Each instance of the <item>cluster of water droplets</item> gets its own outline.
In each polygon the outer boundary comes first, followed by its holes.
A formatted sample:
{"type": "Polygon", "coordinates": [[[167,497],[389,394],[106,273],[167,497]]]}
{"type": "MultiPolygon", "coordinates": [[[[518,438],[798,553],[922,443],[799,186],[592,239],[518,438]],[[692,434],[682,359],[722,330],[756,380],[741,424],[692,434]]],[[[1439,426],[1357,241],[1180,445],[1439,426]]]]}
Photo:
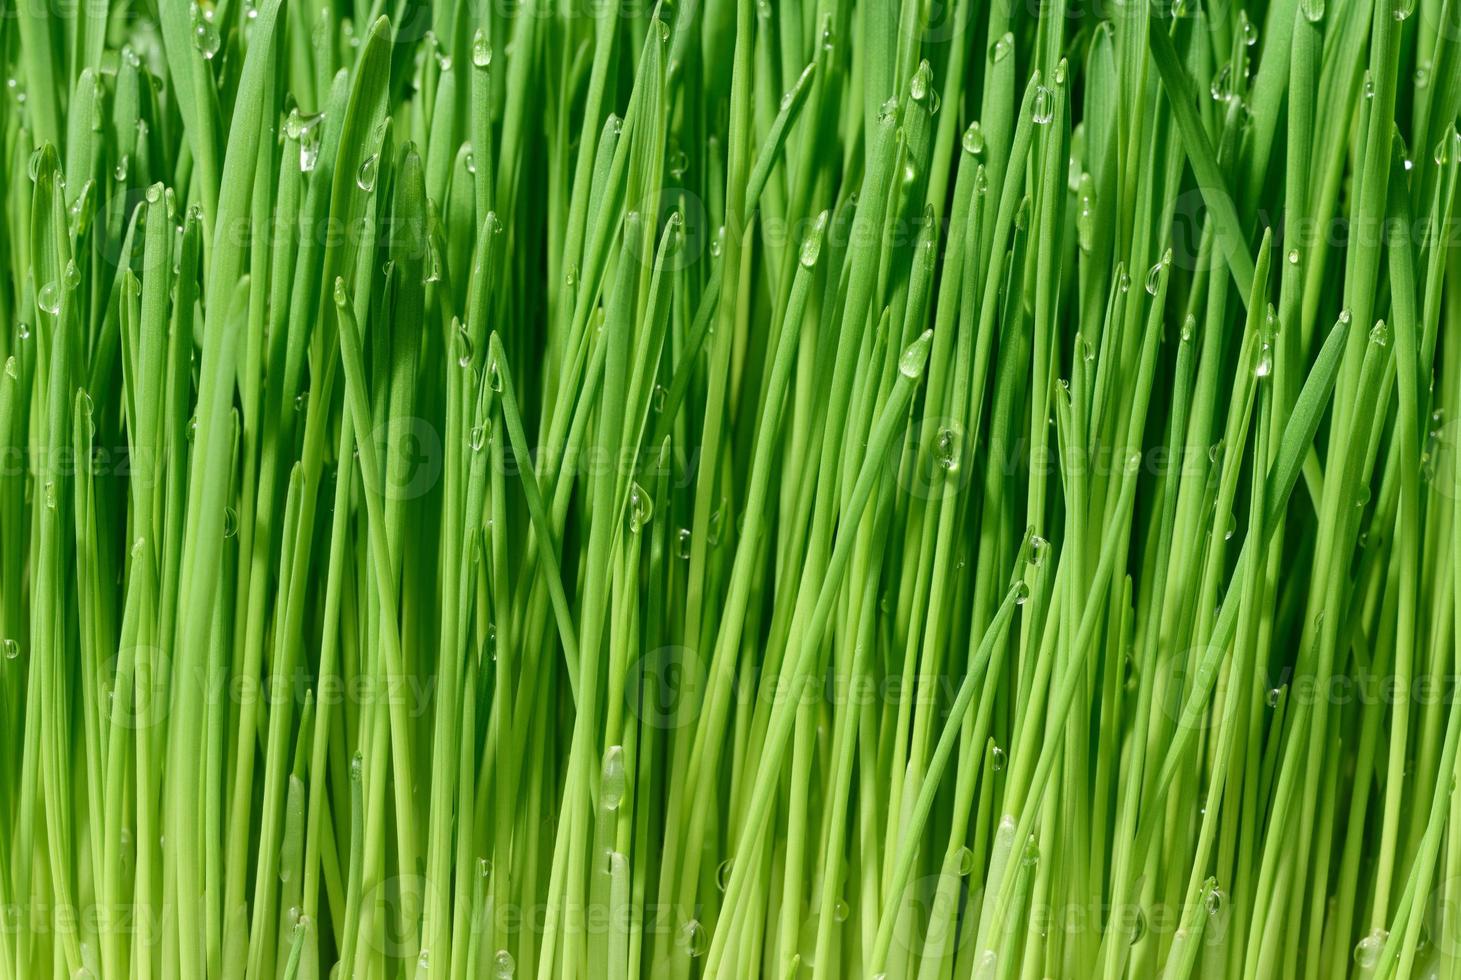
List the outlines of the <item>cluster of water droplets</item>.
{"type": "Polygon", "coordinates": [[[194,3],[191,9],[191,29],[193,46],[205,60],[211,61],[221,49],[221,36],[218,28],[214,22],[215,9],[211,3],[206,5],[194,3]]]}

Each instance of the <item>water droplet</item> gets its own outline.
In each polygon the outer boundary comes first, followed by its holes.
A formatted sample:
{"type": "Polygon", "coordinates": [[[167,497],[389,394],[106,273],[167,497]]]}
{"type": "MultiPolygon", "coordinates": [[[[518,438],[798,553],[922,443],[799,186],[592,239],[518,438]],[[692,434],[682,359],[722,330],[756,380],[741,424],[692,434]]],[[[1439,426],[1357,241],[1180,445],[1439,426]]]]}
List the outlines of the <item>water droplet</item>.
{"type": "Polygon", "coordinates": [[[1365,969],[1373,969],[1378,962],[1389,934],[1384,928],[1376,927],[1357,944],[1354,950],[1353,957],[1356,965],[1365,969]]]}
{"type": "Polygon", "coordinates": [[[318,158],[323,128],[322,124],[323,114],[301,115],[295,109],[286,123],[285,130],[286,136],[299,142],[298,159],[301,172],[312,172],[315,168],[318,158]]]}
{"type": "Polygon", "coordinates": [[[701,957],[709,948],[709,937],[703,925],[695,918],[687,920],[680,928],[677,938],[677,944],[682,951],[692,958],[701,957]]]}
{"type": "Polygon", "coordinates": [[[503,384],[502,373],[497,359],[494,357],[490,359],[488,366],[488,384],[490,389],[494,392],[500,393],[503,389],[503,384]]]}
{"type": "Polygon", "coordinates": [[[1145,283],[1145,288],[1149,295],[1155,296],[1158,291],[1163,271],[1169,267],[1172,259],[1172,253],[1169,247],[1164,253],[1157,263],[1150,268],[1145,283]]]}
{"type": "Polygon", "coordinates": [[[350,764],[350,775],[352,780],[357,782],[361,780],[363,776],[363,755],[361,751],[357,750],[352,756],[350,764]]]}
{"type": "Polygon", "coordinates": [[[1367,69],[1364,76],[1362,90],[1362,94],[1365,99],[1373,99],[1375,92],[1373,78],[1367,69]]]}
{"type": "Polygon", "coordinates": [[[115,181],[122,182],[127,179],[130,162],[130,156],[124,153],[119,158],[114,168],[113,174],[115,181]]]}
{"type": "Polygon", "coordinates": [[[1414,81],[1417,88],[1424,88],[1429,84],[1430,66],[1429,62],[1422,62],[1416,69],[1414,73],[1414,81]]]}
{"type": "Polygon", "coordinates": [[[719,258],[722,254],[724,245],[725,229],[723,225],[718,228],[716,232],[712,237],[709,243],[710,253],[713,258],[719,258]]]}
{"type": "Polygon", "coordinates": [[[45,284],[40,290],[36,299],[37,306],[43,311],[53,316],[59,315],[60,307],[60,290],[57,282],[53,281],[45,284]]]}
{"type": "Polygon", "coordinates": [[[210,16],[204,14],[196,3],[193,8],[193,44],[205,60],[210,60],[215,57],[221,46],[221,38],[218,28],[213,24],[210,16]]]}
{"type": "Polygon", "coordinates": [[[1353,498],[1355,508],[1363,508],[1368,504],[1371,498],[1371,490],[1368,483],[1360,483],[1356,487],[1353,498]]]}
{"type": "Polygon", "coordinates": [[[601,805],[604,810],[612,812],[617,810],[622,802],[626,787],[626,775],[624,761],[624,751],[622,745],[612,745],[606,751],[603,758],[601,781],[601,805]]]}
{"type": "Polygon", "coordinates": [[[1135,906],[1131,926],[1129,943],[1134,946],[1143,939],[1147,930],[1147,920],[1143,909],[1139,906],[1135,906]]]}
{"type": "Polygon", "coordinates": [[[303,117],[297,107],[291,110],[284,123],[283,132],[286,139],[298,140],[303,132],[304,126],[303,117]]]}
{"type": "Polygon", "coordinates": [[[1032,532],[1029,537],[1030,548],[1028,562],[1031,566],[1038,567],[1042,565],[1049,551],[1049,544],[1047,540],[1038,534],[1032,532]]]}
{"type": "Polygon", "coordinates": [[[629,495],[628,505],[630,530],[634,533],[639,533],[644,526],[648,523],[653,513],[653,501],[649,493],[636,482],[632,484],[629,495]]]}
{"type": "Polygon", "coordinates": [[[992,46],[989,53],[990,62],[995,63],[1003,61],[1012,51],[1014,40],[1012,32],[1005,32],[992,46]]]}
{"type": "Polygon", "coordinates": [[[916,102],[922,102],[929,96],[932,76],[932,70],[929,61],[925,58],[920,63],[910,82],[909,95],[916,102]]]}
{"type": "Polygon", "coordinates": [[[1029,585],[1023,579],[1015,583],[1011,590],[1016,605],[1022,606],[1028,601],[1030,594],[1029,585]]]}
{"type": "Polygon", "coordinates": [[[486,443],[486,437],[487,427],[484,425],[477,425],[472,427],[469,436],[469,445],[473,453],[479,452],[483,449],[486,443]]]}
{"type": "Polygon", "coordinates": [[[1031,113],[1033,122],[1038,125],[1048,124],[1053,117],[1054,107],[1054,94],[1051,88],[1043,85],[1038,85],[1033,100],[1031,113]]]}
{"type": "Polygon", "coordinates": [[[1369,342],[1377,346],[1383,347],[1388,345],[1390,338],[1390,332],[1388,327],[1383,320],[1379,320],[1372,329],[1369,335],[1369,342]]]}
{"type": "Polygon", "coordinates": [[[1039,862],[1040,854],[1037,842],[1033,834],[1030,834],[1027,839],[1021,855],[1021,866],[1026,869],[1031,869],[1037,866],[1039,862]]]}
{"type": "Polygon", "coordinates": [[[232,507],[226,507],[224,513],[224,538],[233,538],[237,533],[237,517],[236,513],[232,507]]]}
{"type": "Polygon", "coordinates": [[[1265,696],[1265,702],[1268,707],[1275,708],[1281,703],[1284,695],[1284,689],[1281,687],[1276,687],[1268,690],[1265,696]]]}
{"type": "Polygon", "coordinates": [[[955,472],[959,468],[961,449],[961,440],[957,428],[946,426],[940,428],[935,435],[933,450],[933,456],[939,467],[948,472],[955,472]]]}
{"type": "Polygon", "coordinates": [[[5,638],[0,646],[6,660],[15,660],[19,655],[20,650],[18,642],[12,638],[5,638]]]}
{"type": "Polygon", "coordinates": [[[1415,6],[1415,0],[1396,0],[1393,10],[1394,19],[1398,22],[1402,22],[1409,18],[1413,11],[1415,6]]]}
{"type": "Polygon", "coordinates": [[[880,123],[889,123],[896,118],[898,107],[898,102],[896,97],[888,97],[880,106],[877,118],[880,123]]]}
{"type": "Polygon", "coordinates": [[[494,956],[494,974],[497,980],[511,980],[515,972],[515,959],[507,949],[499,949],[494,956]]]}
{"type": "Polygon", "coordinates": [[[493,52],[483,30],[479,29],[474,34],[472,42],[471,53],[472,64],[479,69],[487,69],[492,62],[493,52]]]}
{"type": "Polygon", "coordinates": [[[1093,250],[1096,230],[1094,212],[1093,189],[1093,180],[1089,174],[1083,174],[1079,183],[1079,204],[1076,219],[1077,241],[1082,253],[1088,254],[1093,250]]]}
{"type": "Polygon", "coordinates": [[[1258,36],[1257,30],[1255,26],[1248,17],[1246,11],[1239,10],[1239,23],[1242,36],[1244,41],[1247,46],[1252,46],[1256,43],[1258,36]]]}
{"type": "Polygon", "coordinates": [[[965,152],[975,156],[983,154],[985,143],[981,125],[976,119],[965,131],[962,138],[962,147],[965,152]]]}
{"type": "Polygon", "coordinates": [[[429,972],[430,966],[430,953],[429,949],[424,948],[419,951],[417,965],[418,971],[425,971],[429,972]]]}
{"type": "Polygon", "coordinates": [[[816,218],[807,236],[801,243],[799,255],[800,264],[805,268],[810,269],[814,267],[819,257],[824,233],[828,222],[829,214],[828,210],[823,210],[816,218]]]}
{"type": "Polygon", "coordinates": [[[1438,165],[1444,165],[1450,161],[1452,148],[1458,141],[1455,131],[1442,137],[1437,143],[1433,151],[1433,160],[1438,165]]]}
{"type": "Polygon", "coordinates": [[[932,340],[932,329],[924,331],[901,355],[898,365],[900,373],[907,378],[916,379],[921,376],[927,360],[932,340]]]}
{"type": "Polygon", "coordinates": [[[725,513],[729,502],[722,496],[719,507],[711,514],[707,530],[707,543],[713,547],[719,544],[723,527],[725,513]]]}
{"type": "Polygon", "coordinates": [[[1007,759],[1005,751],[991,739],[989,748],[990,764],[992,771],[997,772],[1001,772],[1005,767],[1007,759]]]}
{"type": "Polygon", "coordinates": [[[479,878],[486,880],[491,877],[493,865],[490,859],[486,857],[479,857],[477,864],[479,878]]]}
{"type": "Polygon", "coordinates": [[[1257,353],[1253,371],[1256,378],[1261,379],[1267,378],[1271,374],[1273,365],[1273,353],[1271,343],[1266,339],[1261,341],[1257,353]]]}
{"type": "Polygon", "coordinates": [[[1122,267],[1119,273],[1117,281],[1117,286],[1120,293],[1125,294],[1129,292],[1131,281],[1130,275],[1122,267]]]}
{"type": "Polygon", "coordinates": [[[1221,103],[1228,101],[1233,96],[1230,90],[1232,69],[1231,62],[1223,66],[1210,82],[1209,93],[1212,100],[1221,103]]]}
{"type": "Polygon", "coordinates": [[[456,330],[457,345],[459,349],[457,361],[459,367],[465,368],[470,366],[474,355],[472,340],[465,324],[458,322],[456,330]]]}
{"type": "Polygon", "coordinates": [[[1325,12],[1325,0],[1301,0],[1301,8],[1306,19],[1311,23],[1318,23],[1324,18],[1325,12]]]}
{"type": "Polygon", "coordinates": [[[1236,514],[1230,512],[1228,516],[1228,520],[1224,530],[1224,540],[1231,540],[1235,535],[1237,528],[1236,514]]]}
{"type": "Polygon", "coordinates": [[[378,154],[371,154],[363,160],[356,174],[356,183],[359,188],[368,193],[374,188],[378,170],[378,154]]]}

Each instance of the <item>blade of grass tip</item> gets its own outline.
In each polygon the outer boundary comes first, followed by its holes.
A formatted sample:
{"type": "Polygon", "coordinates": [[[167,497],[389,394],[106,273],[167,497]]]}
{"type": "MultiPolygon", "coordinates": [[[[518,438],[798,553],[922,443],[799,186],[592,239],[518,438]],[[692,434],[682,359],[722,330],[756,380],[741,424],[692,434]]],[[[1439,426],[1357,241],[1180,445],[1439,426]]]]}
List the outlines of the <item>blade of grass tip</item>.
{"type": "Polygon", "coordinates": [[[1240,295],[1245,298],[1252,292],[1253,266],[1239,219],[1210,142],[1194,108],[1195,96],[1188,75],[1181,65],[1166,28],[1158,19],[1151,19],[1149,27],[1150,49],[1164,86],[1190,164],[1224,250],[1228,265],[1240,295]]]}
{"type": "Polygon", "coordinates": [[[762,193],[785,144],[790,130],[812,90],[812,81],[819,61],[815,59],[808,63],[790,89],[782,96],[778,112],[769,129],[751,169],[745,194],[745,214],[749,216],[758,210],[762,193]]]}
{"type": "Polygon", "coordinates": [[[1300,0],[1286,0],[1268,7],[1264,14],[1262,55],[1250,90],[1249,107],[1252,114],[1252,145],[1238,195],[1251,215],[1253,206],[1260,198],[1262,182],[1268,168],[1272,146],[1285,98],[1285,91],[1291,84],[1291,61],[1296,50],[1304,41],[1294,41],[1294,32],[1308,27],[1307,18],[1303,18],[1304,23],[1296,25],[1300,0]]]}
{"type": "Polygon", "coordinates": [[[538,485],[538,477],[532,471],[532,461],[510,372],[507,367],[507,357],[495,332],[488,338],[488,352],[500,371],[504,421],[523,484],[523,495],[538,543],[539,553],[545,565],[543,572],[548,580],[548,590],[558,627],[558,639],[564,649],[564,660],[576,702],[579,695],[576,682],[579,677],[579,651],[571,613],[558,566],[558,546],[552,538],[552,527],[543,506],[542,492],[538,485]]]}
{"type": "Polygon", "coordinates": [[[62,84],[55,61],[55,46],[53,31],[58,22],[47,9],[43,0],[23,0],[16,9],[21,64],[25,81],[28,109],[35,146],[59,144],[61,137],[61,109],[58,97],[62,84]]]}
{"type": "MultiPolygon", "coordinates": [[[[213,242],[219,219],[220,196],[228,189],[219,163],[220,115],[211,62],[220,47],[218,28],[204,18],[201,6],[180,4],[161,5],[158,15],[167,69],[173,83],[171,92],[176,102],[191,153],[198,167],[198,181],[205,213],[205,229],[210,263],[213,242]]],[[[273,44],[273,26],[255,19],[249,47],[267,53],[273,44]]],[[[238,92],[242,99],[249,90],[244,85],[245,73],[240,78],[238,92]]],[[[227,139],[231,145],[234,132],[247,126],[231,127],[227,139]]],[[[235,118],[258,119],[253,114],[235,118]]],[[[258,9],[261,18],[264,12],[262,5],[258,9]]]]}

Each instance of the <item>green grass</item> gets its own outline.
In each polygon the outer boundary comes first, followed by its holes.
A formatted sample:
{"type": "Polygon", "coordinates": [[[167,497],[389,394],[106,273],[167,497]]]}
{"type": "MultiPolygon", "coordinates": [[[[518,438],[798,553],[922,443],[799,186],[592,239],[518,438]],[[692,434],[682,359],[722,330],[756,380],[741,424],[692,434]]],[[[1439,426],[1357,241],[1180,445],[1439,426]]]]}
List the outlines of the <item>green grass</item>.
{"type": "Polygon", "coordinates": [[[1461,0],[1042,3],[681,0],[677,3],[85,3],[21,0],[0,16],[0,196],[0,738],[0,978],[75,980],[825,978],[916,980],[1461,978],[1461,539],[1461,257],[1455,215],[1461,160],[1461,0]]]}

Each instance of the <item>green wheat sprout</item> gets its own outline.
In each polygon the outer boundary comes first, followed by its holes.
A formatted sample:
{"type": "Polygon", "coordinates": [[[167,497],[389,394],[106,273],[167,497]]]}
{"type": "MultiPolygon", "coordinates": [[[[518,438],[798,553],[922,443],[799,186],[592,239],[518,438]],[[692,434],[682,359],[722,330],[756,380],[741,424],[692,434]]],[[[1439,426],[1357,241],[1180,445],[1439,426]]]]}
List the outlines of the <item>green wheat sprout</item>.
{"type": "Polygon", "coordinates": [[[0,4],[0,197],[0,900],[0,978],[7,980],[466,980],[1411,978],[1461,980],[1461,375],[1461,0],[900,0],[292,0],[16,0],[0,4]]]}

